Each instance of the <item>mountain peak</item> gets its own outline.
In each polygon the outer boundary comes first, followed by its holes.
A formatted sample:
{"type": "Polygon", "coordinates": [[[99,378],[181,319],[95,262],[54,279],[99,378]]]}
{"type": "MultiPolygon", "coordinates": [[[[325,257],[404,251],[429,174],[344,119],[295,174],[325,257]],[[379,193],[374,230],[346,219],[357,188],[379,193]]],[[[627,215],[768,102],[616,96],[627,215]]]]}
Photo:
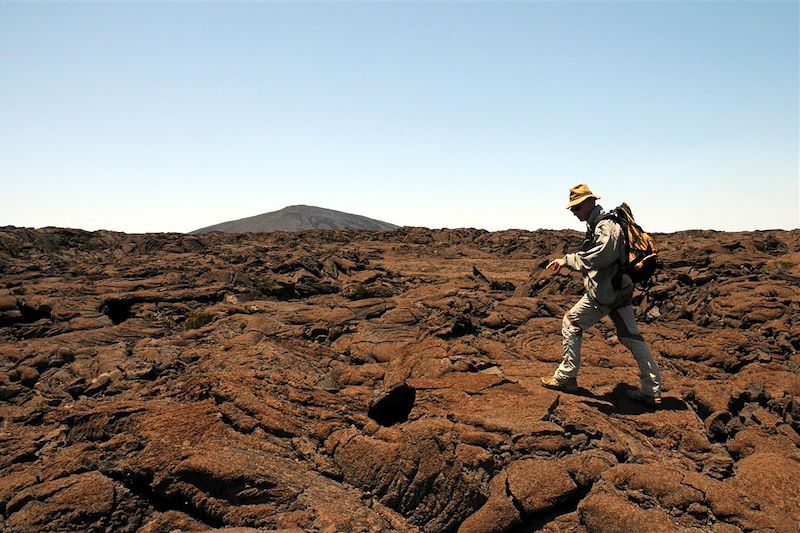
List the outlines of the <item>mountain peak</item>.
{"type": "Polygon", "coordinates": [[[320,207],[299,204],[288,206],[276,211],[232,221],[224,222],[192,231],[191,234],[199,234],[217,231],[232,233],[286,231],[299,231],[311,229],[355,229],[379,231],[393,230],[399,228],[396,225],[354,214],[337,211],[320,207]]]}

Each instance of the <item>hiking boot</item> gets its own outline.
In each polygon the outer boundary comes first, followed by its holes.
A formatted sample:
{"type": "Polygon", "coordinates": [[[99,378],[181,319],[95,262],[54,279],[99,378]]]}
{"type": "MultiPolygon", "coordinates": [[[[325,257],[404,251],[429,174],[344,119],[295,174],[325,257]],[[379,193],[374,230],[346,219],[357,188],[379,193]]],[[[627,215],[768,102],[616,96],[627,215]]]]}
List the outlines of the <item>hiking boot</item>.
{"type": "Polygon", "coordinates": [[[634,401],[648,405],[652,407],[658,407],[662,404],[660,396],[658,397],[648,394],[641,390],[628,390],[626,393],[627,397],[634,401]]]}
{"type": "Polygon", "coordinates": [[[577,378],[572,378],[559,382],[553,377],[542,377],[541,380],[542,386],[549,389],[570,393],[574,393],[578,391],[577,378]]]}

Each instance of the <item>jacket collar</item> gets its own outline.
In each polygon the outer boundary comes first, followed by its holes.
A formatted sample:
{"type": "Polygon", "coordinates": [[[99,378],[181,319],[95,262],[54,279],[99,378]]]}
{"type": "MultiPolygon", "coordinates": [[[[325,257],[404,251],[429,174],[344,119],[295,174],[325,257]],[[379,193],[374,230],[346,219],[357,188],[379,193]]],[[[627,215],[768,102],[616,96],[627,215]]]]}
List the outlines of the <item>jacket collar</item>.
{"type": "Polygon", "coordinates": [[[594,229],[601,219],[604,213],[603,209],[600,205],[596,205],[590,214],[587,220],[587,226],[590,231],[594,231],[594,229]]]}

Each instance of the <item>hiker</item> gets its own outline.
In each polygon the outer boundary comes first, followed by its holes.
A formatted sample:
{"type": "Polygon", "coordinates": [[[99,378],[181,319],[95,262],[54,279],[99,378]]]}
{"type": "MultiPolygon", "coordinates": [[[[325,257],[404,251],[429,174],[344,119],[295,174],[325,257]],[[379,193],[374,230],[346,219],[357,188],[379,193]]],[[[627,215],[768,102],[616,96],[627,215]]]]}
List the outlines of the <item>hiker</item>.
{"type": "Polygon", "coordinates": [[[546,268],[558,271],[565,267],[582,273],[586,293],[565,315],[562,322],[563,348],[563,360],[552,376],[540,378],[545,388],[568,392],[578,391],[577,376],[579,370],[582,333],[608,314],[615,325],[618,339],[633,355],[639,367],[640,377],[640,389],[627,392],[632,400],[655,406],[661,404],[661,375],[651,352],[636,324],[632,303],[633,283],[629,275],[620,272],[627,250],[621,226],[615,219],[604,217],[605,212],[595,201],[601,197],[594,195],[586,184],[580,184],[570,189],[567,207],[578,219],[587,223],[587,234],[580,251],[552,260],[546,268]]]}

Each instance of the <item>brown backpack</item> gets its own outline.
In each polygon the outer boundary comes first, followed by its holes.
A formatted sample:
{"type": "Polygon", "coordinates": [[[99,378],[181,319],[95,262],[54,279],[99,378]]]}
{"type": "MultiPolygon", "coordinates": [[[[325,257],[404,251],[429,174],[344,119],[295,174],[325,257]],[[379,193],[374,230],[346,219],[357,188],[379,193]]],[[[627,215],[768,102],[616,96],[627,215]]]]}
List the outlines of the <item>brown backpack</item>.
{"type": "Polygon", "coordinates": [[[627,261],[622,262],[622,272],[629,275],[634,282],[642,283],[648,280],[658,268],[656,247],[652,238],[636,223],[631,210],[627,203],[622,204],[602,217],[614,220],[621,226],[627,252],[627,261]]]}

